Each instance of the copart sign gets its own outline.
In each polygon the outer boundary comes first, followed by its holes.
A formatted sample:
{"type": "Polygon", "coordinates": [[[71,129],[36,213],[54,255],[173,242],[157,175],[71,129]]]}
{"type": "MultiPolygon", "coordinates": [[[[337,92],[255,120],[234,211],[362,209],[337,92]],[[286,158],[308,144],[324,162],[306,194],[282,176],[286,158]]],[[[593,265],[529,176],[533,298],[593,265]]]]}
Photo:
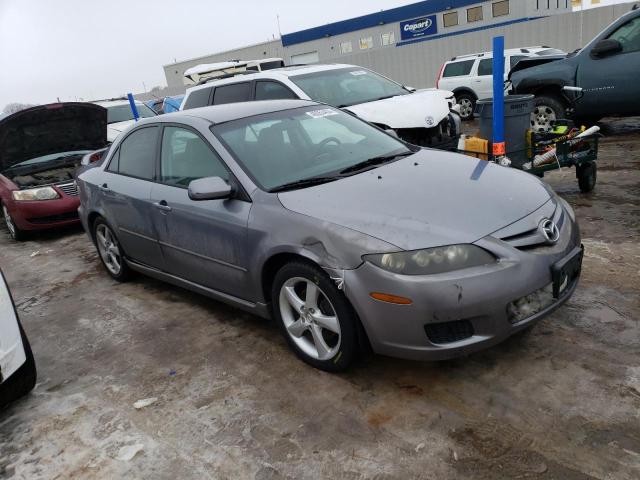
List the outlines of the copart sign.
{"type": "Polygon", "coordinates": [[[406,21],[400,23],[401,37],[402,40],[407,40],[432,35],[437,33],[437,29],[436,16],[434,15],[428,16],[406,21]]]}

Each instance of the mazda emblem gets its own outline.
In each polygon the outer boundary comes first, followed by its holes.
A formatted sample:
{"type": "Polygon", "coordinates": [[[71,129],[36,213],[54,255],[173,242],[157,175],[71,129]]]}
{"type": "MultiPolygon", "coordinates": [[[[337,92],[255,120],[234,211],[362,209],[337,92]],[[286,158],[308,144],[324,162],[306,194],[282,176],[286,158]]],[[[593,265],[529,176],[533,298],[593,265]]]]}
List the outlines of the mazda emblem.
{"type": "Polygon", "coordinates": [[[544,219],[540,225],[540,230],[545,239],[546,239],[547,243],[554,244],[559,240],[560,232],[556,224],[552,220],[548,219],[544,219]]]}

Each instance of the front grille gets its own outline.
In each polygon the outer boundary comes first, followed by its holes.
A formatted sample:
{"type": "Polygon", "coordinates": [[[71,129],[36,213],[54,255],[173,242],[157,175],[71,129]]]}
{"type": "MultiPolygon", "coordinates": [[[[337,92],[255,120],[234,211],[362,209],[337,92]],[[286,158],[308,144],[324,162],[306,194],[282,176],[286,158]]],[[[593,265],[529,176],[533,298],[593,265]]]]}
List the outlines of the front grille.
{"type": "Polygon", "coordinates": [[[70,183],[60,184],[56,185],[59,189],[67,195],[70,196],[78,196],[78,190],[77,183],[74,181],[70,183]]]}
{"type": "Polygon", "coordinates": [[[468,319],[448,322],[427,324],[424,326],[426,334],[430,341],[435,344],[445,344],[452,343],[472,337],[474,334],[474,329],[472,324],[468,319]]]}
{"type": "Polygon", "coordinates": [[[28,218],[27,221],[34,224],[45,224],[58,222],[78,219],[79,217],[77,210],[65,213],[56,215],[41,217],[28,218]]]}
{"type": "MultiPolygon", "coordinates": [[[[521,232],[498,238],[521,251],[526,251],[530,253],[540,254],[549,253],[558,249],[557,244],[550,245],[543,236],[538,227],[531,229],[529,225],[526,230],[521,232]]],[[[564,211],[559,204],[550,218],[555,222],[560,232],[560,238],[562,239],[564,235],[564,229],[566,220],[564,211]]]]}
{"type": "Polygon", "coordinates": [[[401,139],[409,143],[425,147],[436,147],[455,143],[451,148],[457,148],[457,141],[455,129],[452,126],[449,118],[446,118],[437,125],[427,128],[402,128],[396,129],[396,132],[401,139]]]}

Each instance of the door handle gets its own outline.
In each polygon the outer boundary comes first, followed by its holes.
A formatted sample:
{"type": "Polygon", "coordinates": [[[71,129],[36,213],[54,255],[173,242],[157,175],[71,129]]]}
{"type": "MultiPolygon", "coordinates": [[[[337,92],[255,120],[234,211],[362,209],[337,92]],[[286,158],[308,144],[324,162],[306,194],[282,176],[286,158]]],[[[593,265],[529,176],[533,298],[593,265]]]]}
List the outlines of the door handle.
{"type": "Polygon", "coordinates": [[[108,192],[111,190],[107,187],[109,186],[105,183],[100,186],[99,187],[100,190],[104,192],[108,192]]]}
{"type": "Polygon", "coordinates": [[[155,201],[154,206],[160,210],[163,211],[168,212],[172,211],[172,209],[167,203],[165,200],[160,200],[162,201],[156,202],[155,201]]]}

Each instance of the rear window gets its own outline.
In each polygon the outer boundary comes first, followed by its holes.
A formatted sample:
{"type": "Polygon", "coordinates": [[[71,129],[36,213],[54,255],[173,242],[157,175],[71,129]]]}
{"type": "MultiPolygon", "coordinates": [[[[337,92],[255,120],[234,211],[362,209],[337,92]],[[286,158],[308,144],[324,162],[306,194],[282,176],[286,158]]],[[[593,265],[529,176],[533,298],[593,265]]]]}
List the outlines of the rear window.
{"type": "Polygon", "coordinates": [[[558,49],[550,48],[551,49],[547,49],[537,52],[536,56],[537,55],[540,56],[559,55],[563,55],[566,53],[563,51],[558,49]]]}
{"type": "MultiPolygon", "coordinates": [[[[107,123],[109,124],[127,121],[134,120],[134,116],[130,104],[126,104],[116,105],[107,107],[107,123]]],[[[136,108],[140,117],[143,118],[153,117],[157,114],[147,106],[143,104],[136,103],[136,108]]]]}
{"type": "Polygon", "coordinates": [[[470,60],[450,63],[446,66],[443,72],[443,78],[460,76],[469,75],[473,66],[475,60],[470,60]]]}
{"type": "Polygon", "coordinates": [[[211,91],[213,87],[204,88],[192,91],[187,97],[183,109],[189,109],[203,107],[209,105],[209,100],[211,91]]]}
{"type": "Polygon", "coordinates": [[[277,82],[267,81],[259,81],[256,83],[255,100],[262,100],[287,99],[293,99],[297,98],[293,92],[285,86],[277,82]]]}
{"type": "Polygon", "coordinates": [[[252,95],[250,82],[240,83],[221,86],[217,87],[214,93],[214,97],[213,104],[216,105],[250,101],[252,95]]]}

